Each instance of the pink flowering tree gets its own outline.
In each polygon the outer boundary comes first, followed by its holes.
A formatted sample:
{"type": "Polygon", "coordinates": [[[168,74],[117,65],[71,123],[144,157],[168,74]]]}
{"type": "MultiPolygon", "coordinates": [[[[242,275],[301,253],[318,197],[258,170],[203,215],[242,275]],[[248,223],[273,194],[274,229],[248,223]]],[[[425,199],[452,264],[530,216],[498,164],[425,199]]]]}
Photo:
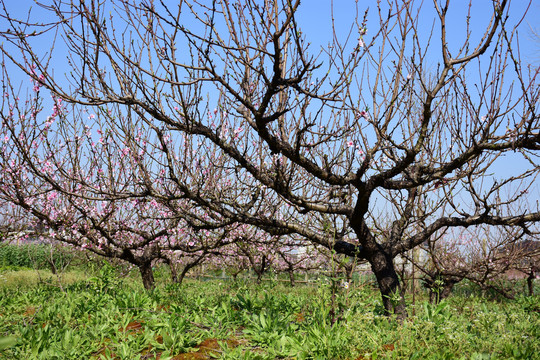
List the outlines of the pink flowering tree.
{"type": "Polygon", "coordinates": [[[329,263],[329,257],[322,251],[308,242],[297,239],[297,240],[287,242],[277,249],[277,254],[274,268],[277,272],[286,273],[288,274],[291,286],[294,286],[296,282],[296,276],[302,274],[306,275],[310,273],[312,274],[322,271],[329,263]]]}
{"type": "MultiPolygon", "coordinates": [[[[181,284],[190,270],[209,264],[216,263],[216,259],[219,259],[226,250],[235,240],[228,235],[236,231],[235,227],[230,226],[218,231],[215,228],[213,231],[205,230],[192,231],[189,235],[188,247],[180,248],[174,246],[170,246],[165,250],[160,253],[160,258],[169,265],[171,272],[173,282],[181,284]]],[[[182,237],[186,238],[185,228],[184,227],[182,237]]]]}
{"type": "Polygon", "coordinates": [[[261,282],[262,278],[270,269],[274,267],[277,259],[276,254],[277,249],[282,247],[283,240],[276,236],[272,236],[265,232],[252,226],[243,224],[233,229],[227,233],[228,240],[228,244],[215,251],[209,259],[209,266],[215,270],[220,270],[228,273],[236,279],[238,275],[245,271],[251,271],[255,274],[257,283],[261,282]]]}
{"type": "Polygon", "coordinates": [[[522,271],[522,278],[529,278],[535,257],[538,257],[540,246],[535,246],[537,234],[525,232],[521,228],[505,227],[494,229],[484,226],[480,226],[467,229],[456,228],[427,241],[423,247],[429,256],[421,260],[409,258],[424,276],[424,285],[430,290],[430,301],[437,302],[449,296],[455,284],[465,279],[478,286],[483,290],[491,290],[507,298],[513,299],[516,289],[508,286],[508,281],[514,277],[516,271],[522,271]]]}
{"type": "MultiPolygon", "coordinates": [[[[139,268],[145,288],[150,289],[154,287],[152,264],[159,259],[178,260],[180,254],[199,263],[201,256],[227,242],[225,234],[231,229],[231,222],[215,217],[206,210],[184,198],[183,194],[166,181],[166,168],[162,163],[174,160],[181,177],[203,179],[202,183],[190,182],[194,192],[205,188],[220,193],[217,180],[221,175],[196,161],[218,163],[213,152],[193,159],[195,152],[189,139],[177,139],[185,152],[176,154],[174,159],[169,159],[167,149],[174,145],[170,135],[160,130],[145,129],[139,120],[113,106],[96,108],[96,114],[86,109],[76,112],[60,98],[53,97],[50,111],[45,110],[41,86],[42,77],[33,80],[33,92],[22,101],[11,84],[8,72],[4,66],[3,75],[5,93],[2,102],[2,178],[0,182],[0,198],[12,212],[9,217],[12,226],[19,221],[13,215],[17,210],[26,221],[26,227],[43,229],[41,233],[34,235],[72,245],[105,257],[122,259],[139,268]],[[168,257],[172,252],[176,252],[175,257],[168,257]]],[[[35,66],[29,65],[30,73],[34,74],[35,66]]]]}
{"type": "MultiPolygon", "coordinates": [[[[347,31],[338,31],[338,22],[328,22],[329,43],[319,46],[311,44],[313,35],[301,28],[314,20],[303,15],[306,5],[297,0],[213,2],[185,1],[172,7],[164,3],[117,1],[64,2],[46,6],[48,24],[30,16],[17,20],[5,6],[2,52],[5,60],[33,79],[34,92],[44,88],[53,95],[57,113],[68,102],[81,120],[70,134],[71,122],[35,117],[33,104],[27,104],[26,147],[54,127],[69,134],[70,144],[80,142],[87,123],[93,140],[85,138],[84,143],[96,142],[96,153],[130,161],[125,169],[92,156],[93,145],[84,153],[68,147],[55,149],[52,155],[64,155],[49,163],[46,150],[15,158],[13,178],[40,175],[35,187],[25,188],[22,199],[40,197],[40,201],[67,201],[73,194],[84,203],[87,192],[100,200],[141,198],[161,204],[178,218],[218,228],[235,222],[254,226],[274,236],[298,236],[316,245],[368,261],[376,277],[386,313],[406,317],[405,304],[393,258],[414,248],[446,228],[478,225],[532,227],[540,218],[538,207],[513,208],[538,174],[539,131],[537,67],[527,67],[520,59],[517,30],[523,14],[514,14],[506,0],[492,2],[473,16],[465,11],[457,29],[464,32],[459,38],[450,37],[452,15],[461,5],[447,2],[420,5],[410,2],[377,2],[377,8],[362,13],[361,3],[353,3],[348,14],[357,12],[347,31]],[[66,175],[66,182],[47,176],[49,166],[66,175]],[[39,45],[47,39],[56,41],[56,48],[42,52],[39,45]],[[510,173],[500,163],[509,160],[520,166],[510,173]],[[69,163],[84,163],[86,168],[81,172],[69,163]],[[111,143],[118,144],[114,152],[105,149],[111,143]],[[471,24],[486,23],[481,30],[471,24]]],[[[14,100],[12,96],[2,112],[13,142],[21,116],[8,114],[14,100]]],[[[59,213],[54,219],[71,217],[72,203],[59,213]]],[[[93,210],[105,217],[112,204],[93,210]]],[[[27,200],[18,200],[21,206],[31,207],[27,200]]]]}
{"type": "Polygon", "coordinates": [[[0,199],[0,244],[4,243],[10,243],[19,240],[23,237],[26,237],[29,232],[29,220],[22,209],[15,207],[10,203],[0,199]]]}

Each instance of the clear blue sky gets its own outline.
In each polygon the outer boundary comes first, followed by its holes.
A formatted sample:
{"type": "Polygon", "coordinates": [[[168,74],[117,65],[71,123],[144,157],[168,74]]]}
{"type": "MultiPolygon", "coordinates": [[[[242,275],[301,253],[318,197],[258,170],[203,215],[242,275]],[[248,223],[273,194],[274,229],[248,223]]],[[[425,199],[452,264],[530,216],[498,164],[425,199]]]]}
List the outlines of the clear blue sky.
{"type": "MultiPolygon", "coordinates": [[[[356,15],[356,2],[352,0],[303,0],[298,13],[298,22],[307,38],[312,44],[312,51],[316,52],[320,46],[326,46],[332,39],[332,13],[337,35],[340,41],[344,41],[348,35],[356,15]]],[[[530,27],[536,27],[538,14],[540,10],[540,1],[536,0],[529,6],[529,2],[524,0],[513,0],[510,5],[511,9],[509,24],[521,22],[520,39],[520,51],[523,62],[535,65],[540,61],[540,41],[531,34],[530,27]]],[[[465,20],[469,6],[469,2],[464,0],[453,0],[450,5],[447,22],[448,40],[451,49],[456,49],[462,45],[465,38],[465,20]]],[[[480,39],[491,17],[492,0],[473,0],[471,7],[471,42],[474,47],[480,39]]],[[[377,10],[377,0],[359,0],[358,5],[358,15],[361,21],[365,10],[369,8],[368,31],[364,38],[367,43],[376,32],[378,27],[377,10]]],[[[31,6],[35,9],[33,19],[37,19],[42,22],[47,22],[47,18],[43,16],[43,10],[36,6],[33,0],[19,0],[15,1],[7,0],[6,4],[7,10],[23,18],[31,6]]],[[[420,26],[420,36],[424,36],[426,41],[436,15],[431,1],[424,1],[420,26]]],[[[434,35],[432,40],[433,58],[428,60],[434,65],[440,61],[440,39],[437,35],[440,26],[435,20],[434,35]]],[[[52,43],[40,39],[38,45],[41,51],[47,51],[52,43]]],[[[356,46],[358,39],[357,31],[353,29],[351,33],[350,47],[356,46]]],[[[22,76],[19,81],[26,86],[29,82],[26,76],[22,76]]],[[[62,67],[58,66],[54,71],[58,76],[62,76],[62,67]]],[[[7,26],[4,20],[0,19],[0,29],[5,30],[7,26]]],[[[62,44],[56,44],[56,52],[62,48],[62,44]]],[[[508,160],[511,165],[515,166],[514,160],[508,160]]],[[[18,81],[16,76],[13,80],[18,81]]]]}
{"type": "MultiPolygon", "coordinates": [[[[339,36],[345,37],[349,31],[356,14],[356,2],[352,0],[310,0],[301,2],[299,13],[300,24],[308,38],[314,43],[327,44],[331,37],[331,10],[333,5],[334,22],[339,36]]],[[[540,41],[532,36],[529,30],[530,26],[540,28],[538,18],[540,11],[540,1],[533,0],[531,4],[526,0],[514,0],[509,3],[511,8],[509,23],[514,25],[521,20],[520,31],[521,49],[523,60],[533,63],[540,62],[540,41]]],[[[469,1],[463,0],[452,0],[447,15],[448,41],[451,47],[456,47],[461,45],[465,36],[466,26],[465,18],[469,9],[469,1]]],[[[471,18],[472,44],[480,39],[490,19],[492,12],[492,0],[473,0],[471,6],[471,18]]],[[[374,34],[378,27],[377,14],[377,1],[372,0],[364,1],[359,0],[358,5],[358,13],[361,21],[365,10],[369,9],[367,40],[374,34]]],[[[432,1],[423,1],[423,6],[421,19],[426,19],[420,23],[423,35],[427,36],[430,30],[436,15],[432,1]]],[[[435,23],[435,31],[439,32],[439,23],[435,23]]],[[[434,45],[438,45],[435,41],[434,45]]]]}

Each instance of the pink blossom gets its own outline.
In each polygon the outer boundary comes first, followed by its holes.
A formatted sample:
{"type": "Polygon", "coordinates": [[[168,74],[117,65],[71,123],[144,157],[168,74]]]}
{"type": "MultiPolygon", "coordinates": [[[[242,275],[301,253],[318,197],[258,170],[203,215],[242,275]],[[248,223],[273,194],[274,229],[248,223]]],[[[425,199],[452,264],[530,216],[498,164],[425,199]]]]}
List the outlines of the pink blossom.
{"type": "Polygon", "coordinates": [[[357,116],[357,120],[359,118],[369,119],[369,113],[368,115],[367,111],[360,111],[357,116]]]}
{"type": "Polygon", "coordinates": [[[244,129],[241,127],[240,127],[234,130],[234,139],[238,139],[240,133],[243,132],[244,129]]]}
{"type": "Polygon", "coordinates": [[[363,37],[361,37],[358,42],[358,46],[361,48],[365,47],[365,43],[363,39],[361,38],[363,37]]]}

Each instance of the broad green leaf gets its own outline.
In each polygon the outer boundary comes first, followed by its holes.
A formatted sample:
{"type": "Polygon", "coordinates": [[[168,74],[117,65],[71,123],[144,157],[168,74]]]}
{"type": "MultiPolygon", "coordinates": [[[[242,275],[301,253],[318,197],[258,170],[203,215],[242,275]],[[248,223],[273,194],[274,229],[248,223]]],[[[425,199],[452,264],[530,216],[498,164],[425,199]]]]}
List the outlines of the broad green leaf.
{"type": "Polygon", "coordinates": [[[18,339],[12,336],[8,336],[6,337],[0,337],[0,351],[16,345],[18,341],[18,339]]]}

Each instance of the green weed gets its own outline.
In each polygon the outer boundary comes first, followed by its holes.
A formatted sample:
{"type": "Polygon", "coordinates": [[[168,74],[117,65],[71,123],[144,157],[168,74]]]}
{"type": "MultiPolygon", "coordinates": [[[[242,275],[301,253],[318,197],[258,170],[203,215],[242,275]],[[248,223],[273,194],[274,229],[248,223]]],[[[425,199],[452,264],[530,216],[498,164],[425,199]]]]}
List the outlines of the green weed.
{"type": "MultiPolygon", "coordinates": [[[[70,284],[64,284],[63,289],[43,281],[30,281],[23,287],[14,286],[11,279],[7,285],[0,282],[0,359],[148,359],[152,358],[171,359],[181,354],[206,352],[206,358],[237,359],[457,359],[537,359],[540,352],[540,319],[535,298],[520,298],[515,301],[493,301],[477,296],[453,296],[436,305],[418,300],[414,315],[402,323],[390,320],[380,314],[381,301],[377,290],[360,283],[353,283],[346,291],[334,291],[334,304],[339,316],[332,321],[328,285],[322,281],[293,288],[276,282],[258,285],[247,282],[207,281],[186,280],[183,285],[167,284],[147,293],[138,282],[119,277],[112,265],[97,269],[94,277],[81,276],[70,284]],[[214,347],[210,351],[202,345],[211,343],[214,347]]],[[[13,279],[18,272],[2,274],[13,279]]]]}

